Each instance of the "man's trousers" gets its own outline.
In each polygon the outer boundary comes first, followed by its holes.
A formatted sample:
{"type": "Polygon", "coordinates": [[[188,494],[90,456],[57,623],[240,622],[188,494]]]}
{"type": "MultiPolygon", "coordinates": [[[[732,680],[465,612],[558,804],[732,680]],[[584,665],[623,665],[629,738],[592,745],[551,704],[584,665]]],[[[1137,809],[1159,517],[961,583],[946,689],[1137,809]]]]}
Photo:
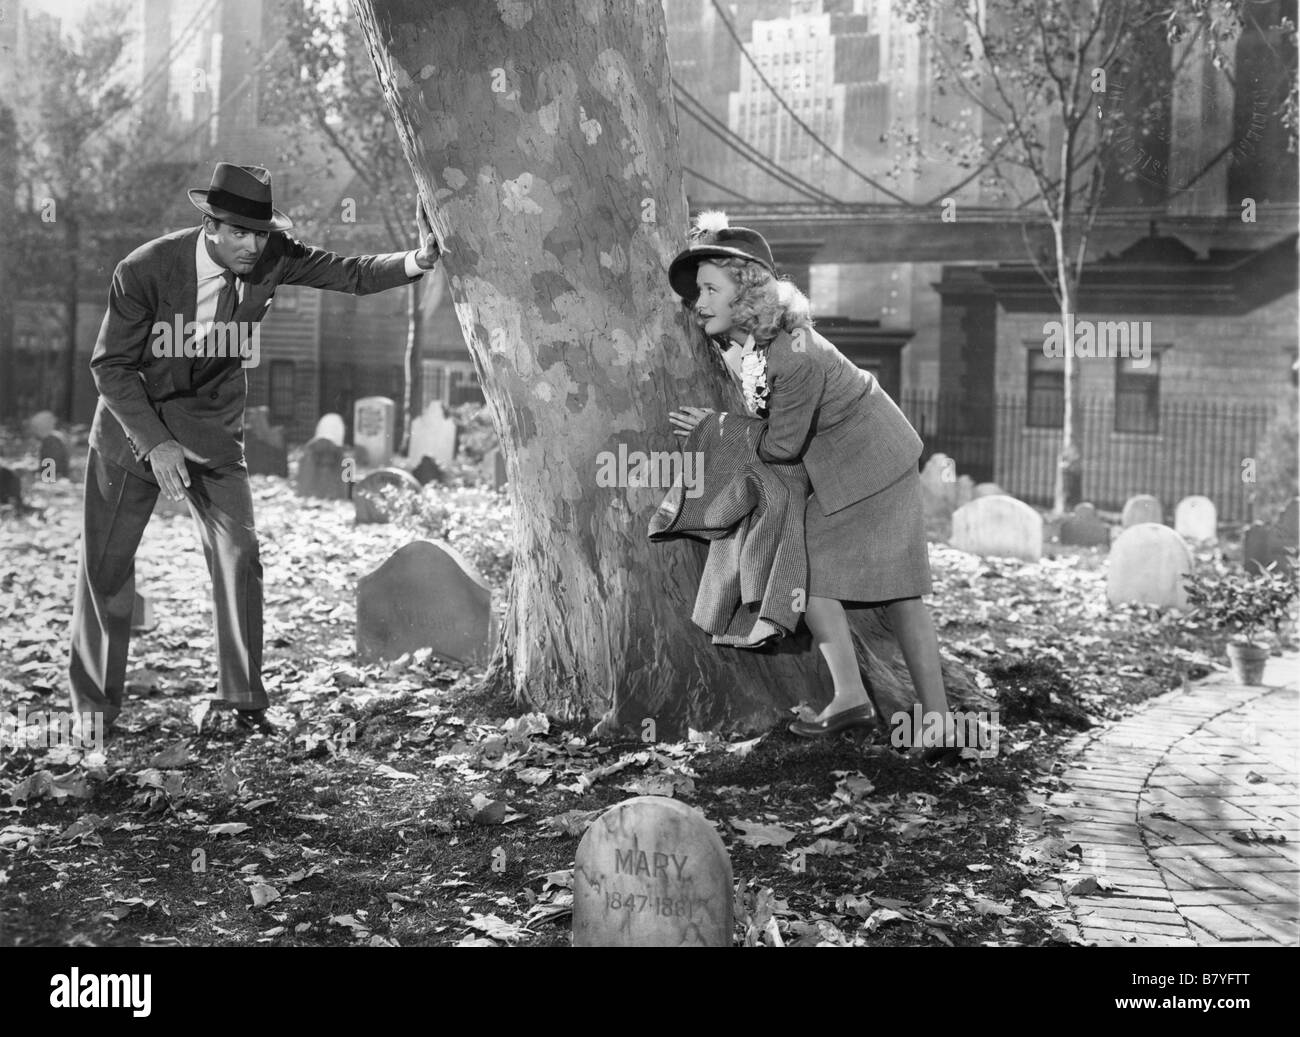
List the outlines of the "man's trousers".
{"type": "MultiPolygon", "coordinates": [[[[86,470],[83,531],[72,619],[69,678],[73,713],[103,712],[105,726],[112,723],[122,708],[135,588],[135,555],[160,490],[152,475],[142,479],[90,448],[86,470]]],[[[188,505],[198,529],[211,579],[216,652],[218,660],[219,698],[241,709],[261,709],[269,705],[260,674],[262,655],[262,575],[247,468],[241,463],[211,469],[187,462],[191,484],[187,491],[188,505]]]]}

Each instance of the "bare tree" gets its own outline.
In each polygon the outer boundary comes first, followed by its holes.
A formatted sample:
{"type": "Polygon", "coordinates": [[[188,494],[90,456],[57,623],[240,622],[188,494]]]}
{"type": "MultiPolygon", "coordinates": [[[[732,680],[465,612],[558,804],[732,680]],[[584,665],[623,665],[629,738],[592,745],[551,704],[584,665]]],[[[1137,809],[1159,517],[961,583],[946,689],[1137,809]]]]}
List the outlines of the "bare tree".
{"type": "MultiPolygon", "coordinates": [[[[956,90],[983,116],[974,135],[988,161],[986,180],[1041,207],[1051,228],[1052,248],[1046,257],[1030,246],[1029,256],[1054,295],[1061,317],[1064,352],[1064,409],[1061,444],[1052,505],[1058,515],[1080,499],[1082,483],[1082,412],[1078,403],[1074,324],[1090,232],[1116,175],[1129,175],[1142,165],[1161,166],[1159,156],[1144,153],[1144,141],[1167,120],[1172,81],[1178,71],[1167,48],[1177,48],[1177,63],[1194,53],[1208,52],[1215,66],[1229,74],[1228,44],[1239,35],[1250,0],[901,0],[901,9],[926,38],[936,61],[938,91],[956,90]]],[[[1274,27],[1290,37],[1292,61],[1281,61],[1273,113],[1295,133],[1294,23],[1274,27]]]]}

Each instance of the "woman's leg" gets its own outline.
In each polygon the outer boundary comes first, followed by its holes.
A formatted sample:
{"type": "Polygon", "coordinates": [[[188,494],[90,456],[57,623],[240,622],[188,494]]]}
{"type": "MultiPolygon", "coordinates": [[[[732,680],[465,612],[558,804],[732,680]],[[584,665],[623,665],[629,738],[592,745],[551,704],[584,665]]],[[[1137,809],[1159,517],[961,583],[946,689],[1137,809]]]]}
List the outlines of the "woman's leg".
{"type": "Polygon", "coordinates": [[[834,685],[834,698],[816,719],[820,721],[845,710],[870,703],[870,699],[863,684],[847,618],[842,604],[839,600],[809,595],[805,620],[812,634],[814,642],[828,663],[834,685]]]}
{"type": "MultiPolygon", "coordinates": [[[[925,714],[938,713],[947,716],[948,706],[943,680],[937,637],[929,611],[920,596],[891,602],[885,610],[896,639],[901,647],[912,681],[925,714]]],[[[951,725],[945,720],[945,735],[951,731],[951,725]]],[[[914,740],[919,742],[920,732],[914,732],[914,740]]]]}

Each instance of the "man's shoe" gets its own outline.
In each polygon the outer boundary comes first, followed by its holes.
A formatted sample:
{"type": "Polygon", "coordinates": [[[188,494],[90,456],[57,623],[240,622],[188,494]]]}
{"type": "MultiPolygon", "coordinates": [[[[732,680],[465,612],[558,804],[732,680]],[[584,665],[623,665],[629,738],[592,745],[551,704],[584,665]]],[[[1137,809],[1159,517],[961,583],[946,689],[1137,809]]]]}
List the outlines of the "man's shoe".
{"type": "Polygon", "coordinates": [[[819,722],[796,720],[789,725],[790,732],[802,737],[813,738],[829,736],[856,727],[875,727],[877,715],[871,703],[860,706],[841,711],[819,722]]]}

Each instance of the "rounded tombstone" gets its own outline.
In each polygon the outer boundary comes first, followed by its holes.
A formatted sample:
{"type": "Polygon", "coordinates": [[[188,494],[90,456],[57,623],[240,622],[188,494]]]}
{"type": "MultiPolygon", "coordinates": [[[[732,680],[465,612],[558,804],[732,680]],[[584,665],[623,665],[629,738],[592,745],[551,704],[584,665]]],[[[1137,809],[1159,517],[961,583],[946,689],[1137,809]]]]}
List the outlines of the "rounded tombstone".
{"type": "Polygon", "coordinates": [[[978,484],[974,487],[972,499],[977,499],[990,496],[1009,496],[997,483],[987,482],[978,484]]]}
{"type": "Polygon", "coordinates": [[[702,813],[672,798],[639,795],[611,807],[592,823],[577,848],[573,878],[573,946],[696,946],[729,947],[733,942],[733,891],[731,862],[721,839],[702,813]]]}
{"type": "Polygon", "coordinates": [[[327,413],[320,418],[317,424],[313,438],[325,438],[340,447],[345,445],[346,426],[343,417],[336,413],[327,413]]]}
{"type": "Polygon", "coordinates": [[[1180,500],[1174,510],[1174,529],[1190,543],[1212,544],[1217,542],[1217,511],[1212,501],[1207,497],[1199,495],[1191,495],[1180,500]]]}
{"type": "Polygon", "coordinates": [[[57,418],[53,413],[47,410],[43,410],[33,415],[28,421],[28,428],[31,436],[37,439],[43,439],[57,429],[57,418]]]}
{"type": "Polygon", "coordinates": [[[1038,562],[1042,556],[1043,521],[1037,510],[1011,496],[987,496],[974,499],[953,512],[951,547],[981,556],[1008,557],[1038,562]]]}
{"type": "Polygon", "coordinates": [[[402,469],[389,467],[370,472],[354,486],[355,524],[376,524],[389,522],[391,517],[389,506],[395,496],[405,494],[418,498],[422,489],[420,482],[410,473],[402,469]]]}
{"type": "Polygon", "coordinates": [[[1107,597],[1110,604],[1129,603],[1151,604],[1163,608],[1187,609],[1189,605],[1182,577],[1193,570],[1193,556],[1187,544],[1177,532],[1161,523],[1149,522],[1132,526],[1124,530],[1111,546],[1107,567],[1107,597]]]}
{"type": "Polygon", "coordinates": [[[70,447],[68,438],[58,431],[52,431],[42,438],[38,450],[38,463],[40,470],[39,478],[46,481],[70,476],[70,447]]]}
{"type": "Polygon", "coordinates": [[[1139,494],[1129,498],[1123,506],[1121,517],[1121,527],[1126,528],[1143,523],[1163,523],[1164,519],[1162,506],[1156,497],[1145,494],[1139,494]]]}

